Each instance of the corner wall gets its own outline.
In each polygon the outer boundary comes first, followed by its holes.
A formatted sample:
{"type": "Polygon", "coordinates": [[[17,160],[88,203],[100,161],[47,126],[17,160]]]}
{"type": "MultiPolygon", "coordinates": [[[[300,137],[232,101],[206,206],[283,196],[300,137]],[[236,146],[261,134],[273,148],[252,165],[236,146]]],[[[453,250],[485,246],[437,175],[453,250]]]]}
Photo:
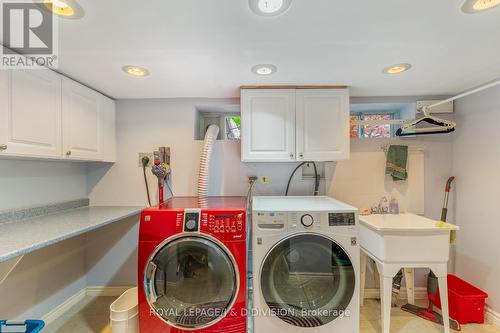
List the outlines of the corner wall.
{"type": "Polygon", "coordinates": [[[472,283],[489,294],[487,303],[496,313],[500,312],[500,262],[498,257],[500,253],[500,212],[499,208],[500,198],[500,133],[498,124],[500,123],[500,87],[496,87],[467,97],[456,102],[456,109],[458,126],[453,145],[453,171],[456,177],[456,221],[461,229],[458,234],[458,242],[456,248],[456,272],[458,276],[472,283]]]}

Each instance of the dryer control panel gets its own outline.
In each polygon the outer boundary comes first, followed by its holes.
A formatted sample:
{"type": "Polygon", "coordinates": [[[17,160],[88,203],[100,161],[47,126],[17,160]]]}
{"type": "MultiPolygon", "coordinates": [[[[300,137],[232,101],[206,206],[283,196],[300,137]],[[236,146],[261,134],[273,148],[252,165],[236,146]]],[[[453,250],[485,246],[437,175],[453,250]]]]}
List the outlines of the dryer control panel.
{"type": "Polygon", "coordinates": [[[245,237],[246,230],[244,221],[245,217],[243,213],[233,212],[211,212],[207,213],[202,213],[202,229],[216,237],[222,239],[230,240],[233,239],[241,239],[245,237]]]}

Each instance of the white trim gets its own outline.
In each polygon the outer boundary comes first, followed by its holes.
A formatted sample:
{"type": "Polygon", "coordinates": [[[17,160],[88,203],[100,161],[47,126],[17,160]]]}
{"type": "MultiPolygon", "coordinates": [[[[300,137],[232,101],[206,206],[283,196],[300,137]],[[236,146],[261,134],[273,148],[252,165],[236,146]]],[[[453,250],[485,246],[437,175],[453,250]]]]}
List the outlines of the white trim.
{"type": "Polygon", "coordinates": [[[86,290],[82,289],[59,305],[54,308],[48,313],[41,318],[45,323],[47,325],[51,323],[57,319],[62,316],[72,307],[84,299],[86,295],[86,290]]]}
{"type": "Polygon", "coordinates": [[[490,307],[486,306],[485,310],[486,312],[485,314],[487,323],[488,323],[494,326],[499,329],[500,329],[500,314],[496,312],[492,309],[490,307]]]}
{"type": "MultiPolygon", "coordinates": [[[[369,289],[365,289],[365,294],[364,298],[367,299],[380,299],[380,290],[377,288],[373,288],[369,289]]],[[[427,299],[427,288],[423,287],[419,287],[415,288],[415,298],[416,300],[420,300],[427,299]]],[[[407,295],[406,288],[402,287],[400,292],[398,296],[399,299],[407,299],[407,295]]]]}
{"type": "Polygon", "coordinates": [[[85,288],[79,291],[59,305],[57,306],[48,313],[41,318],[45,322],[46,326],[53,322],[65,314],[69,309],[77,304],[83,300],[87,296],[119,296],[129,289],[134,287],[133,286],[99,287],[95,286],[85,288]]]}
{"type": "Polygon", "coordinates": [[[92,287],[87,287],[86,290],[86,296],[94,296],[92,297],[101,296],[119,296],[129,289],[133,288],[135,286],[120,286],[106,287],[94,286],[92,287]]]}

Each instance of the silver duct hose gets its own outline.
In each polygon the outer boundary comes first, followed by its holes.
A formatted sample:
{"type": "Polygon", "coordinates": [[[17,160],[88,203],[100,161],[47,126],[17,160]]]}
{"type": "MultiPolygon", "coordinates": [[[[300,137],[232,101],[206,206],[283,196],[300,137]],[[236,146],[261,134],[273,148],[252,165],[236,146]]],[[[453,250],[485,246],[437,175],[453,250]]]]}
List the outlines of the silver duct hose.
{"type": "Polygon", "coordinates": [[[205,197],[208,195],[209,177],[210,162],[214,144],[219,132],[219,127],[213,124],[208,127],[205,135],[204,144],[200,160],[199,176],[198,183],[198,197],[205,197]]]}

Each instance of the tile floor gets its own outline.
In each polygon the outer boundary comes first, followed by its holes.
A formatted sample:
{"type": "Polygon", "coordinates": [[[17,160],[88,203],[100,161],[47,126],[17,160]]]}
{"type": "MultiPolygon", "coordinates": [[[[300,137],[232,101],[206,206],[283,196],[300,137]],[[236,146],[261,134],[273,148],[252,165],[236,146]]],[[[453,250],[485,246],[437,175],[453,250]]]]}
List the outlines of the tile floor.
{"type": "MultiPolygon", "coordinates": [[[[111,333],[111,329],[109,326],[109,306],[116,297],[87,297],[82,301],[73,307],[63,316],[48,326],[43,332],[48,333],[111,333]]],[[[442,327],[425,320],[416,317],[397,308],[393,308],[391,322],[391,333],[442,333],[442,327]]],[[[361,313],[361,329],[360,333],[376,333],[380,332],[380,303],[375,300],[366,300],[361,313]]],[[[471,324],[463,326],[462,332],[467,333],[500,333],[500,329],[497,329],[490,325],[480,325],[471,324]]]]}

